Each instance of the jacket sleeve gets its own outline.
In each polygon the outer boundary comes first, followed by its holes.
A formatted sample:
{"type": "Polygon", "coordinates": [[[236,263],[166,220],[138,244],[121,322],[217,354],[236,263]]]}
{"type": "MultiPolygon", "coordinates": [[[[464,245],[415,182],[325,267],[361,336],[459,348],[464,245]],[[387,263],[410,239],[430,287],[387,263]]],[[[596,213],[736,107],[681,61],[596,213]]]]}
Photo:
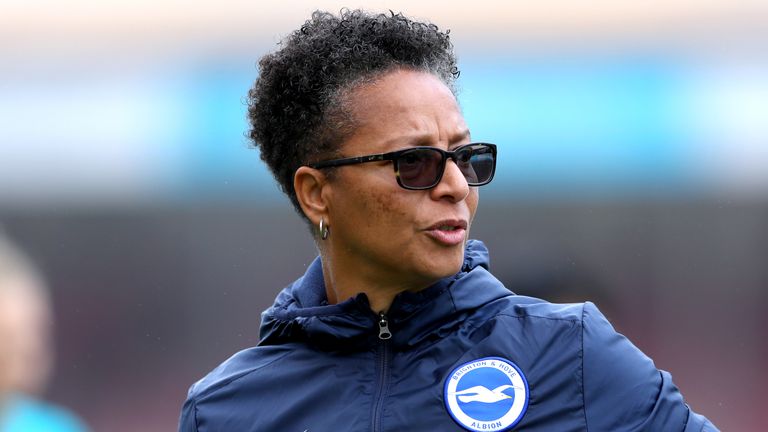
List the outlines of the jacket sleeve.
{"type": "Polygon", "coordinates": [[[672,382],[670,374],[657,369],[652,361],[622,335],[616,332],[610,324],[592,303],[585,303],[582,317],[582,378],[585,414],[588,431],[647,431],[694,432],[714,432],[718,429],[704,417],[695,413],[686,405],[680,392],[672,382]]]}
{"type": "Polygon", "coordinates": [[[180,416],[178,432],[198,432],[196,414],[197,410],[195,400],[192,395],[193,386],[190,390],[188,397],[182,408],[182,411],[180,416]]]}

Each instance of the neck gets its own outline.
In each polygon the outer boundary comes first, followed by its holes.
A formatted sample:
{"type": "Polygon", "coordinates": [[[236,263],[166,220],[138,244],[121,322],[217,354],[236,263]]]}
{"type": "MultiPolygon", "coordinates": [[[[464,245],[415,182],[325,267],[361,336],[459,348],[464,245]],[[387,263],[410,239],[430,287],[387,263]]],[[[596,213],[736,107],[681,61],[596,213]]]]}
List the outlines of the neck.
{"type": "Polygon", "coordinates": [[[376,269],[362,269],[353,267],[333,259],[329,253],[322,253],[322,259],[323,275],[328,301],[331,305],[342,302],[361,293],[366,294],[371,309],[374,313],[387,312],[396,296],[401,292],[418,290],[427,287],[429,283],[420,284],[413,281],[399,280],[393,277],[393,272],[376,269]]]}

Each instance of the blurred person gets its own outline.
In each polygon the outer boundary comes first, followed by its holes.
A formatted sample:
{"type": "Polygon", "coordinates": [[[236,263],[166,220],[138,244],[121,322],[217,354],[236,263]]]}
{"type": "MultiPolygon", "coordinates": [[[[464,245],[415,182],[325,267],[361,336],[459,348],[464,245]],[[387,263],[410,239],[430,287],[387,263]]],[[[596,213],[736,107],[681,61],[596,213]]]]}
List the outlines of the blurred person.
{"type": "Polygon", "coordinates": [[[319,253],[302,277],[284,289],[263,316],[259,346],[237,353],[191,387],[180,418],[179,431],[499,431],[511,429],[533,431],[716,431],[708,420],[689,409],[670,377],[614,329],[592,303],[560,305],[511,293],[489,271],[489,253],[481,242],[467,238],[478,203],[478,188],[493,180],[497,146],[472,140],[455,96],[455,81],[459,74],[448,33],[401,15],[344,10],[338,15],[316,11],[308,21],[284,40],[278,50],[260,59],[260,74],[249,94],[250,135],[283,191],[311,228],[319,253]]]}
{"type": "Polygon", "coordinates": [[[44,280],[28,259],[0,233],[0,432],[83,432],[87,429],[74,415],[63,409],[41,400],[52,368],[51,328],[52,314],[44,280]]]}

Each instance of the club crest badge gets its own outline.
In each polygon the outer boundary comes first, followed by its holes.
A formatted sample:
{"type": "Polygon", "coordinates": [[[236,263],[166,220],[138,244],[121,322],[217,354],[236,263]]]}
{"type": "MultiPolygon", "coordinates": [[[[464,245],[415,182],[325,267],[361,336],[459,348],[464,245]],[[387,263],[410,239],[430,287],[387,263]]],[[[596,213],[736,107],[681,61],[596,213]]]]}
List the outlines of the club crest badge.
{"type": "Polygon", "coordinates": [[[446,379],[444,390],[444,398],[447,411],[459,425],[470,431],[484,432],[491,431],[504,431],[510,429],[521,420],[526,411],[529,397],[528,383],[520,369],[511,361],[497,357],[486,357],[462,364],[453,370],[446,379]]]}

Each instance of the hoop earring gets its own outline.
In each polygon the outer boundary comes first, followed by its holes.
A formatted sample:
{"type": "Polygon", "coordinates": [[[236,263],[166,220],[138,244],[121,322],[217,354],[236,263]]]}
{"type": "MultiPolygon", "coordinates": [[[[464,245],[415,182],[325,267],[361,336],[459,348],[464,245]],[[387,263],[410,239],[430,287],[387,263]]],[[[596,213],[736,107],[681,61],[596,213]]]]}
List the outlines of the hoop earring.
{"type": "Polygon", "coordinates": [[[323,218],[321,217],[319,224],[319,235],[320,233],[321,240],[325,240],[328,238],[329,234],[329,228],[325,223],[323,218]]]}

